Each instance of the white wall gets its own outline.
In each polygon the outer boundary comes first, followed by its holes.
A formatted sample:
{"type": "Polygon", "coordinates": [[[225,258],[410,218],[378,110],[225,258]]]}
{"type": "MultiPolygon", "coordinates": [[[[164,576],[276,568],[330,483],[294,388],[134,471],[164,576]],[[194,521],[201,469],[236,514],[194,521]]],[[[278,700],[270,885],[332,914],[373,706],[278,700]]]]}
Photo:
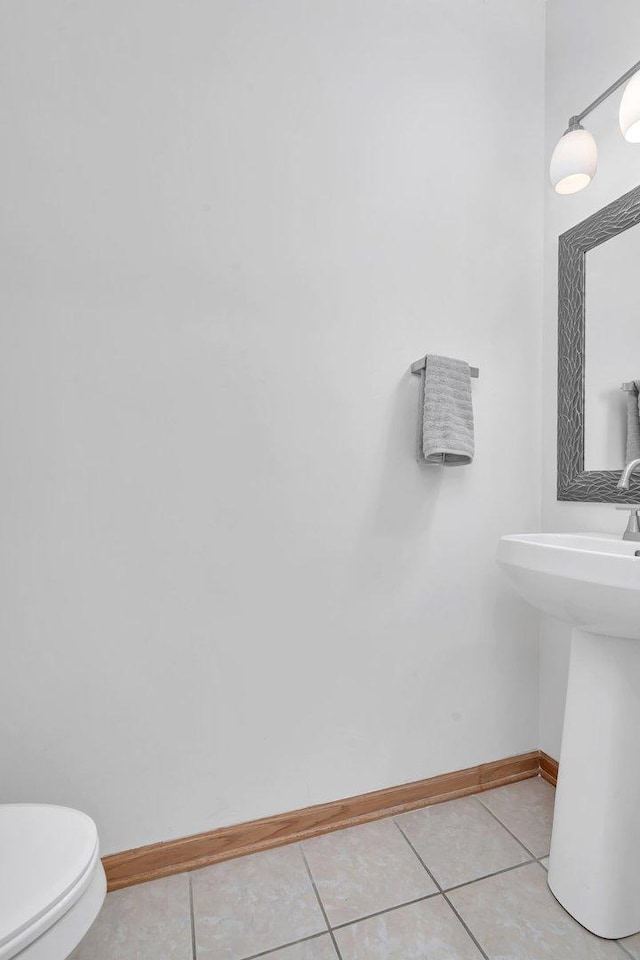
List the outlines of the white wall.
{"type": "MultiPolygon", "coordinates": [[[[539,394],[542,292],[544,6],[540,0],[246,0],[69,3],[58,0],[11,0],[0,8],[3,215],[0,342],[3,668],[0,672],[0,801],[31,799],[77,805],[97,817],[106,852],[395,784],[537,747],[537,621],[500,577],[493,556],[501,533],[539,528],[539,394]],[[469,468],[421,470],[413,460],[418,384],[406,368],[426,350],[461,356],[482,369],[474,388],[478,460],[469,468]]],[[[571,104],[603,86],[596,71],[590,88],[566,91],[571,104]]]]}
{"type": "MultiPolygon", "coordinates": [[[[600,531],[621,533],[624,523],[612,505],[556,502],[557,235],[640,183],[640,146],[629,145],[620,135],[617,114],[621,93],[613,96],[585,120],[585,126],[595,135],[599,152],[599,169],[591,185],[584,191],[571,197],[557,197],[549,184],[546,191],[545,281],[543,391],[543,530],[600,531]]],[[[638,60],[638,37],[640,33],[640,4],[631,0],[548,0],[546,19],[546,163],[570,116],[580,111],[638,60]]],[[[556,757],[559,752],[568,659],[569,627],[547,621],[543,624],[540,658],[540,747],[556,757]]]]}

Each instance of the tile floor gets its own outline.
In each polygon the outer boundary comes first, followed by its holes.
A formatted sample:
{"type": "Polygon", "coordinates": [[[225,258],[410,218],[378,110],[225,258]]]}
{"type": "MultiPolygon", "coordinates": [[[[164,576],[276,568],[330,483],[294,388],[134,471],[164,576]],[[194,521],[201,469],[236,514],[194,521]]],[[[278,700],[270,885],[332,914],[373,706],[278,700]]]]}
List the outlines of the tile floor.
{"type": "Polygon", "coordinates": [[[491,960],[640,960],[640,935],[618,942],[596,939],[568,916],[553,898],[545,882],[555,791],[544,780],[537,778],[232,861],[109,894],[101,915],[70,960],[285,960],[491,960]]]}

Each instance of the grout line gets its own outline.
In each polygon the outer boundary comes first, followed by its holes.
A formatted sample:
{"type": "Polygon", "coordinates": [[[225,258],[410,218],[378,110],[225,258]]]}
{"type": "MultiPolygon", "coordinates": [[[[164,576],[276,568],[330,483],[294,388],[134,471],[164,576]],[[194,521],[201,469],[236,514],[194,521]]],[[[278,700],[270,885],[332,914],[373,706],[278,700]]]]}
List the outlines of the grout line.
{"type": "Polygon", "coordinates": [[[329,931],[321,931],[321,932],[289,942],[285,944],[274,947],[271,947],[266,950],[256,954],[243,958],[243,960],[258,960],[263,957],[271,955],[273,953],[289,947],[309,942],[327,935],[329,931]]]}
{"type": "Polygon", "coordinates": [[[342,960],[342,956],[340,951],[332,928],[330,924],[323,904],[305,854],[302,844],[298,844],[302,857],[304,863],[321,911],[335,950],[338,960],[342,960]]]}
{"type": "Polygon", "coordinates": [[[393,822],[412,851],[435,885],[440,893],[444,892],[442,886],[427,866],[425,862],[395,819],[393,822]]]}
{"type": "Polygon", "coordinates": [[[196,960],[196,949],[195,926],[192,881],[192,874],[188,872],[189,909],[190,915],[191,943],[192,960],[196,960]]]}
{"type": "Polygon", "coordinates": [[[470,938],[477,948],[484,960],[489,960],[488,956],[475,936],[449,898],[439,882],[429,869],[424,861],[398,823],[394,820],[396,826],[413,852],[443,896],[443,898],[465,930],[470,938]]]}
{"type": "Polygon", "coordinates": [[[443,893],[449,893],[487,879],[507,873],[524,866],[540,862],[535,858],[529,859],[531,860],[524,861],[479,877],[454,885],[443,890],[443,893]]]}
{"type": "Polygon", "coordinates": [[[493,872],[473,879],[447,888],[442,887],[431,872],[422,858],[397,822],[394,821],[406,841],[441,893],[446,894],[457,889],[468,886],[479,881],[505,873],[533,863],[540,863],[543,869],[547,869],[539,862],[546,858],[548,853],[541,857],[535,857],[530,853],[530,859],[493,872]]]}
{"type": "Polygon", "coordinates": [[[391,907],[386,908],[367,915],[357,917],[356,919],[350,920],[336,925],[331,929],[339,930],[356,924],[400,909],[404,907],[432,899],[441,895],[441,891],[437,890],[430,894],[397,904],[391,907]]]}
{"type": "Polygon", "coordinates": [[[446,902],[465,930],[477,948],[484,959],[485,960],[489,960],[489,958],[478,940],[473,933],[449,898],[446,893],[443,893],[443,897],[446,902]]]}
{"type": "MultiPolygon", "coordinates": [[[[479,795],[474,795],[471,797],[481,804],[482,808],[488,813],[509,833],[512,838],[518,842],[523,849],[524,849],[531,859],[540,859],[513,833],[493,811],[482,802],[479,795]]],[[[548,852],[542,856],[544,857],[548,856],[548,852]]]]}

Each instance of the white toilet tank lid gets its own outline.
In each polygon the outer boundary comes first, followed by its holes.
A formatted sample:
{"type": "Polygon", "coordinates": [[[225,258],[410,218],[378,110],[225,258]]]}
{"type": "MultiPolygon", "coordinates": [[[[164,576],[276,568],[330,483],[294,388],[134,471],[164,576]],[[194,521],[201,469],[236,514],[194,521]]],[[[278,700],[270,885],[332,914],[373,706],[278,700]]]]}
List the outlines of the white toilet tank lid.
{"type": "Polygon", "coordinates": [[[92,819],[83,813],[66,807],[35,804],[0,804],[0,957],[4,956],[6,946],[28,928],[49,917],[51,926],[75,901],[74,891],[78,896],[90,881],[98,854],[98,840],[97,829],[92,819]]]}

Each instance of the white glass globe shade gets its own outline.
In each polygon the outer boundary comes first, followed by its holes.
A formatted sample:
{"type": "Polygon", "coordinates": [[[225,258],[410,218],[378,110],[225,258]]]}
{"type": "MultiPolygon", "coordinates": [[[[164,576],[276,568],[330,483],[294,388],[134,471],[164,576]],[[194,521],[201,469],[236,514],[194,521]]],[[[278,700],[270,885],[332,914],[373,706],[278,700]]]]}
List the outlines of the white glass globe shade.
{"type": "Polygon", "coordinates": [[[575,193],[589,185],[597,169],[597,147],[594,138],[586,129],[575,129],[564,134],[555,147],[550,164],[550,177],[552,185],[557,193],[563,195],[575,193]]]}
{"type": "Polygon", "coordinates": [[[629,80],[624,90],[619,110],[619,121],[621,132],[627,141],[635,143],[640,142],[640,73],[636,73],[629,80]]]}

